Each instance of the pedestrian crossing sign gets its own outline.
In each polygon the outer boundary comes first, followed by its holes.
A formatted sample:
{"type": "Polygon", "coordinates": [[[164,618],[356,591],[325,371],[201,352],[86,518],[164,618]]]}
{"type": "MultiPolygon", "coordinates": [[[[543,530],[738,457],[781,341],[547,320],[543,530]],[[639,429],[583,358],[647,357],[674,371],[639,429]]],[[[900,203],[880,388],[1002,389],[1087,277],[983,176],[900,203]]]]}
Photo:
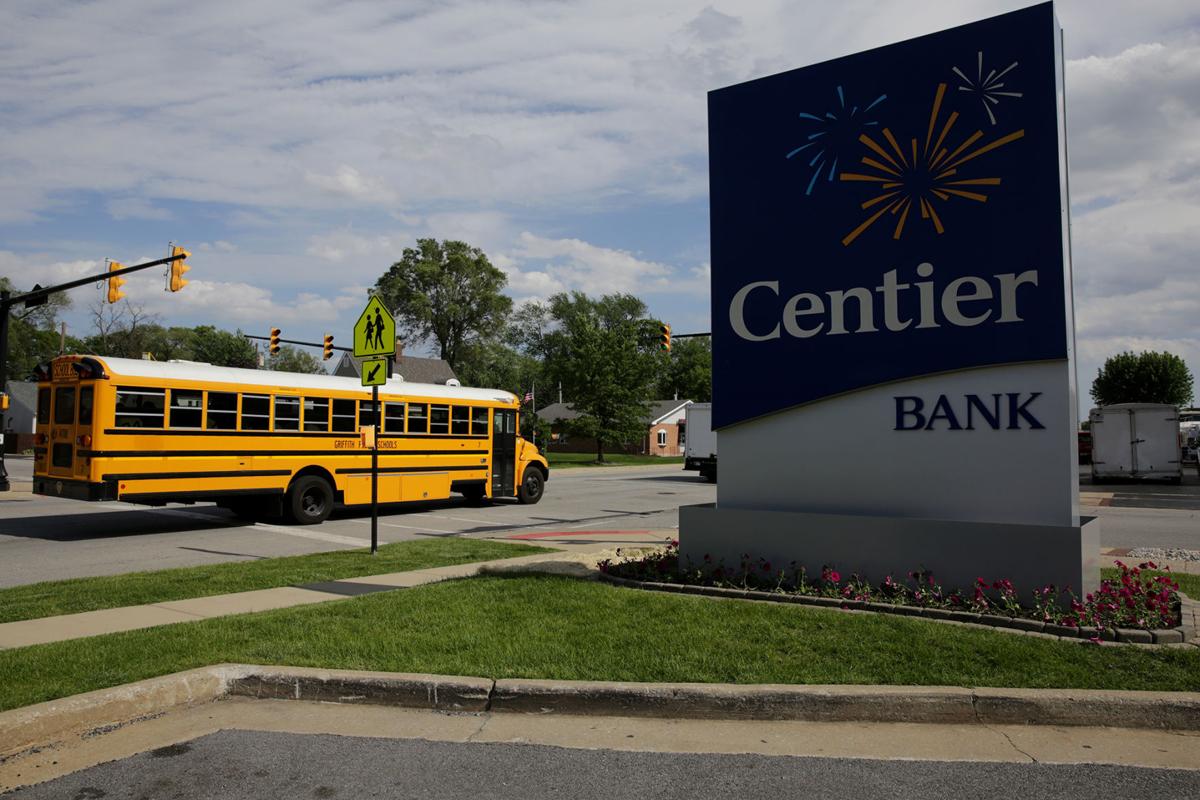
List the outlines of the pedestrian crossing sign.
{"type": "Polygon", "coordinates": [[[353,344],[353,355],[358,358],[373,356],[391,356],[395,353],[396,334],[395,323],[391,314],[377,296],[372,295],[354,327],[353,344]]]}

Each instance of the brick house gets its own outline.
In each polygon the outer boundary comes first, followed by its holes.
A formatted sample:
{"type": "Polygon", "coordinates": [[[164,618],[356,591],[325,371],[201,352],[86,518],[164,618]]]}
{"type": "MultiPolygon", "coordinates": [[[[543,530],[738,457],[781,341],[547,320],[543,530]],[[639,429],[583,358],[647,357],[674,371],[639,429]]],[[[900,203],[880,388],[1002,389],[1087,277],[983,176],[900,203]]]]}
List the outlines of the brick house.
{"type": "MultiPolygon", "coordinates": [[[[650,402],[645,418],[646,432],[640,441],[628,443],[622,446],[606,446],[606,450],[631,454],[646,454],[666,457],[683,455],[686,441],[685,410],[694,401],[688,400],[660,400],[650,402]]],[[[539,418],[550,422],[551,434],[548,450],[552,452],[596,452],[596,443],[593,438],[571,436],[570,423],[580,415],[567,403],[555,403],[536,411],[539,418]]]]}

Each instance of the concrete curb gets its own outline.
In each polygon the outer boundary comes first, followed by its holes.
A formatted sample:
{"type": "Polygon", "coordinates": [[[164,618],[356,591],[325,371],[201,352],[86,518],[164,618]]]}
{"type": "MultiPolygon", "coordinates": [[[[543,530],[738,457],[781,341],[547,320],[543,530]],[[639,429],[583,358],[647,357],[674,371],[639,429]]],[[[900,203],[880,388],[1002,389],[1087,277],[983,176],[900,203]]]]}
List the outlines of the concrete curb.
{"type": "Polygon", "coordinates": [[[228,664],[205,667],[0,713],[0,763],[24,753],[59,746],[72,739],[86,739],[175,709],[206,703],[228,696],[280,700],[301,700],[342,704],[367,704],[468,713],[518,713],[704,719],[950,724],[1029,724],[1055,726],[1090,726],[1200,731],[1200,692],[1143,692],[902,686],[771,685],[606,682],[505,679],[228,664]]]}
{"type": "Polygon", "coordinates": [[[1092,628],[1075,628],[1028,619],[954,610],[816,596],[780,593],[749,589],[739,589],[700,585],[641,581],[601,572],[598,579],[617,586],[667,593],[686,594],[716,598],[749,600],[905,616],[989,628],[1003,632],[1031,635],[1064,641],[1091,643],[1093,635],[1104,642],[1143,645],[1174,645],[1200,643],[1200,604],[1181,592],[1181,625],[1173,628],[1150,631],[1139,629],[1105,629],[1098,633],[1092,628]]]}

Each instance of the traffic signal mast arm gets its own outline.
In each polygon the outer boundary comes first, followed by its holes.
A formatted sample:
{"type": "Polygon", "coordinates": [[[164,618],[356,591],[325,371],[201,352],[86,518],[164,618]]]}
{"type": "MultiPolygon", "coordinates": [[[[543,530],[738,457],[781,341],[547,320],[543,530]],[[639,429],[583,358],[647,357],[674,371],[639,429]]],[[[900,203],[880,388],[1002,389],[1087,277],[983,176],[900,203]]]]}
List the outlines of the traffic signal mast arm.
{"type": "MultiPolygon", "coordinates": [[[[7,388],[7,363],[10,311],[15,304],[22,303],[28,309],[45,303],[52,294],[165,264],[173,263],[187,257],[187,251],[179,251],[165,258],[105,272],[49,287],[36,286],[33,290],[14,296],[8,291],[0,289],[0,394],[7,388]]],[[[3,458],[3,448],[0,448],[0,492],[9,491],[10,487],[3,458]]]]}
{"type": "MultiPolygon", "coordinates": [[[[311,347],[322,348],[325,346],[323,342],[312,342],[279,338],[280,343],[311,347]]],[[[257,336],[243,333],[242,335],[246,338],[254,340],[270,341],[272,337],[262,336],[257,336]]],[[[336,346],[330,346],[334,350],[345,352],[352,352],[352,348],[336,346]]]]}

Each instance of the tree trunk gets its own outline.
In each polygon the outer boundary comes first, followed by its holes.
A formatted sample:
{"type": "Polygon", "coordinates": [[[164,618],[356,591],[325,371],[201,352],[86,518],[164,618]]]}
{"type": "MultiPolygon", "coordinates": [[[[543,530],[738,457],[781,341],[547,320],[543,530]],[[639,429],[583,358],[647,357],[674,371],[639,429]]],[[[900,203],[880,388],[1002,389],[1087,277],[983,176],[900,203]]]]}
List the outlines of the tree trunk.
{"type": "Polygon", "coordinates": [[[597,446],[597,463],[604,463],[603,443],[602,439],[598,437],[596,440],[597,446]]]}

